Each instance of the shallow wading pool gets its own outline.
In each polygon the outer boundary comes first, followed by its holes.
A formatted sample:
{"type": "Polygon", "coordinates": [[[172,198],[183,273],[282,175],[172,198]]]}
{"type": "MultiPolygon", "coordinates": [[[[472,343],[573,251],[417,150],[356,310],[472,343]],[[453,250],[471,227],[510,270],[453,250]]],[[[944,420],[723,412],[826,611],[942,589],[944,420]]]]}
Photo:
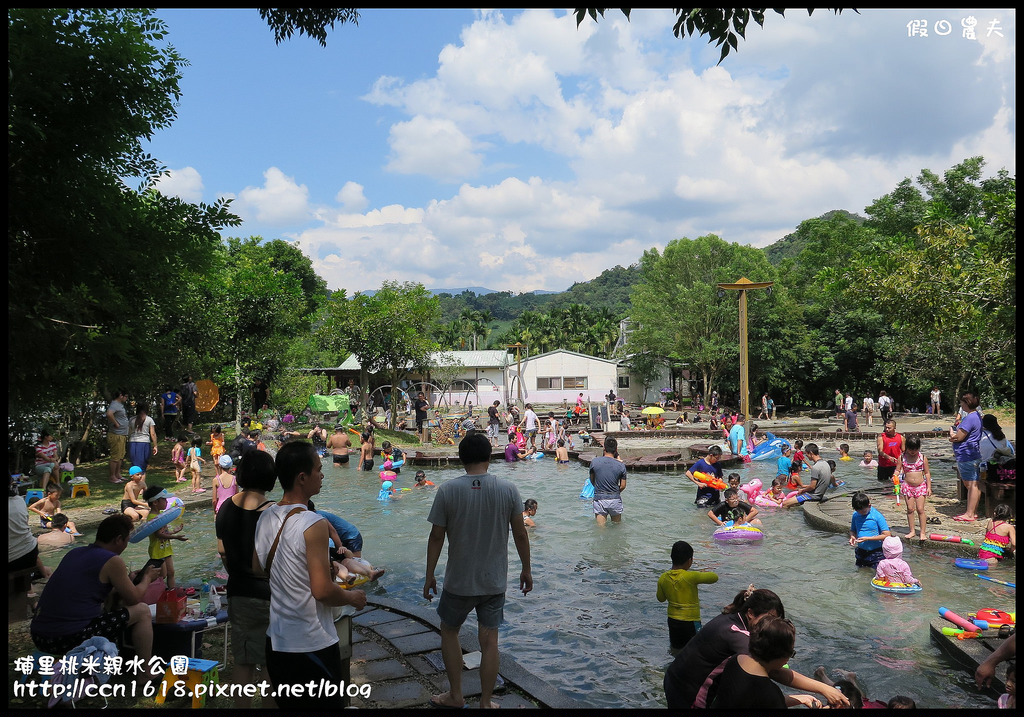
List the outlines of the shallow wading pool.
{"type": "MultiPolygon", "coordinates": [[[[749,583],[777,591],[797,629],[797,653],[790,666],[809,676],[818,665],[856,671],[870,698],[886,700],[899,693],[914,698],[920,707],[994,707],[994,700],[975,689],[972,676],[949,662],[930,641],[928,624],[942,605],[963,615],[980,608],[1014,609],[1014,592],[953,567],[953,553],[935,546],[906,546],[904,556],[926,588],[921,594],[905,596],[880,593],[868,584],[874,572],[856,569],[847,536],[811,529],[798,509],[761,509],[766,538],[758,543],[732,544],[711,540],[714,525],[694,503],[695,488],[678,473],[641,473],[629,475],[623,522],[597,528],[590,502],[577,499],[588,470],[575,462],[562,467],[547,459],[514,464],[492,463],[493,474],[515,481],[523,498],[538,499],[537,527],[530,529],[534,591],[524,598],[518,591],[519,562],[511,539],[508,599],[499,644],[529,670],[586,705],[597,707],[664,707],[663,672],[669,661],[665,605],[655,598],[659,573],[670,568],[669,550],[674,540],[688,540],[695,548],[694,567],[716,571],[719,583],[699,588],[704,623],[749,583]]],[[[365,539],[364,557],[389,571],[369,592],[423,606],[422,589],[432,490],[407,491],[387,505],[376,500],[380,482],[376,472],[356,472],[354,462],[344,467],[327,464],[318,506],[338,513],[359,527],[365,539]]],[[[176,573],[180,584],[196,584],[223,569],[216,556],[212,507],[185,510],[187,543],[174,543],[176,573]]],[[[848,483],[841,490],[877,487],[873,471],[841,463],[836,476],[848,483]]],[[[769,486],[775,465],[754,464],[737,470],[745,483],[756,476],[769,486]]],[[[146,543],[130,546],[124,558],[136,568],[146,561],[146,543]]],[[[952,467],[937,463],[935,474],[937,487],[953,487],[952,467]]],[[[463,473],[455,469],[427,469],[428,478],[437,484],[463,473]]],[[[411,487],[415,468],[404,468],[396,487],[411,487]]],[[[1006,566],[996,566],[991,575],[1013,581],[1006,566]]],[[[60,556],[51,554],[44,559],[53,566],[60,556]]],[[[438,569],[439,583],[443,577],[444,553],[438,569]]]]}

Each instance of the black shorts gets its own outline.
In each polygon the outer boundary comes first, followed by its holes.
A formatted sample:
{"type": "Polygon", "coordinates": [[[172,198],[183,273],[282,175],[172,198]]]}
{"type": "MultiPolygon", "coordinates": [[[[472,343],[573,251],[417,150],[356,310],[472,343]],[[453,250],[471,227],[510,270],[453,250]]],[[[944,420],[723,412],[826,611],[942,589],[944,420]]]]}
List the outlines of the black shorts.
{"type": "MultiPolygon", "coordinates": [[[[342,677],[342,662],[337,643],[315,652],[294,653],[274,652],[269,635],[266,639],[266,666],[271,684],[276,688],[282,685],[294,686],[303,685],[310,682],[332,684],[337,687],[342,677]]],[[[275,700],[282,709],[303,710],[344,709],[343,695],[339,692],[331,696],[303,694],[299,696],[283,695],[279,690],[275,700]]]]}
{"type": "Polygon", "coordinates": [[[346,454],[333,454],[333,464],[347,464],[349,461],[349,456],[346,454]]]}
{"type": "Polygon", "coordinates": [[[892,480],[896,470],[896,466],[878,466],[877,471],[877,479],[888,483],[893,481],[892,480]]]}
{"type": "Polygon", "coordinates": [[[374,463],[372,459],[369,460],[364,460],[362,464],[362,470],[367,471],[373,471],[374,463]]]}
{"type": "Polygon", "coordinates": [[[122,635],[129,622],[129,612],[127,608],[121,608],[100,615],[92,620],[85,628],[71,635],[57,636],[44,636],[33,632],[31,636],[34,643],[39,650],[52,654],[61,655],[76,647],[86,640],[96,636],[102,636],[116,643],[122,642],[122,635]]]}
{"type": "Polygon", "coordinates": [[[697,629],[697,623],[690,621],[684,621],[668,618],[668,624],[671,647],[675,650],[680,650],[696,635],[697,629]]]}

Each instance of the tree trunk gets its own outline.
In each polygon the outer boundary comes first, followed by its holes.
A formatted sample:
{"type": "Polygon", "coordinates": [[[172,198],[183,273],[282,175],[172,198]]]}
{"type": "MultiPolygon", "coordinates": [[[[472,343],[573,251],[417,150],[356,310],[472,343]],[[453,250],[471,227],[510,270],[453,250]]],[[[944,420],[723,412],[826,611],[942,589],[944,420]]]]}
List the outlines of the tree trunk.
{"type": "Polygon", "coordinates": [[[241,384],[241,376],[240,363],[236,355],[235,366],[236,394],[235,417],[235,423],[236,435],[241,432],[241,413],[242,407],[241,384]]]}

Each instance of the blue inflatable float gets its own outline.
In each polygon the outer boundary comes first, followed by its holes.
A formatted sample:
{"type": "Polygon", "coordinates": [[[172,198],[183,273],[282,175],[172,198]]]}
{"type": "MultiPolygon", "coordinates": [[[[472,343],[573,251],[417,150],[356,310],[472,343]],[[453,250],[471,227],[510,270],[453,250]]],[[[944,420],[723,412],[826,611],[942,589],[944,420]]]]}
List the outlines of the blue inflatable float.
{"type": "Polygon", "coordinates": [[[585,482],[580,493],[579,498],[582,500],[593,500],[595,492],[594,486],[588,478],[585,482]]]}
{"type": "Polygon", "coordinates": [[[751,452],[751,461],[761,461],[776,460],[782,456],[782,452],[784,448],[791,445],[786,439],[778,438],[769,431],[764,434],[766,440],[754,447],[751,452]]]}

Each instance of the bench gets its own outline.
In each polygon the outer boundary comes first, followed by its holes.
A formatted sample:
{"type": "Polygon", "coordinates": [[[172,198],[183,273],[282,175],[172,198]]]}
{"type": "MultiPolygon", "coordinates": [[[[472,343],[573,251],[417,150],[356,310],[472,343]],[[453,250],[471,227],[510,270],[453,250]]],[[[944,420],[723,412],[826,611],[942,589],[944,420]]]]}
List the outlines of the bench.
{"type": "Polygon", "coordinates": [[[985,480],[979,480],[979,487],[981,494],[984,498],[985,508],[985,514],[987,518],[992,518],[997,505],[1005,503],[1015,507],[1015,481],[1004,482],[985,480]]]}

